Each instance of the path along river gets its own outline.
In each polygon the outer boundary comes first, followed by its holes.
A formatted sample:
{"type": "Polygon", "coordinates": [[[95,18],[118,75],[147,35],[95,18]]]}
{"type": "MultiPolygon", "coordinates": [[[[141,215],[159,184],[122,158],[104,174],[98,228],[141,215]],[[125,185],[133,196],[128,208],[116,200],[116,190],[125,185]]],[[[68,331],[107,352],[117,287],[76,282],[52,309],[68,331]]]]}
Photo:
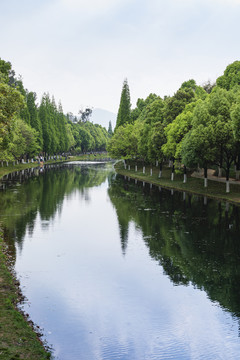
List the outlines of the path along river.
{"type": "Polygon", "coordinates": [[[34,322],[42,328],[43,338],[53,349],[54,359],[67,360],[106,360],[213,359],[236,359],[240,357],[239,319],[240,313],[240,260],[239,207],[178,192],[171,191],[126,179],[115,174],[111,164],[88,164],[76,163],[52,168],[46,168],[42,171],[34,170],[12,175],[5,180],[5,190],[1,191],[0,218],[4,231],[4,237],[15,260],[15,267],[26,301],[22,306],[34,322]]]}

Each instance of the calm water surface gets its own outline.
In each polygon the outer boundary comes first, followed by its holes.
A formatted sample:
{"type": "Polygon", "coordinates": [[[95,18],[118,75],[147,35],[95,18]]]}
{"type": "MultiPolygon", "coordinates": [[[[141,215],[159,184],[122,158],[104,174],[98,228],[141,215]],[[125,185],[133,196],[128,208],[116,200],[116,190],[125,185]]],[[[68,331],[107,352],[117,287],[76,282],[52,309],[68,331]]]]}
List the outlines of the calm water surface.
{"type": "Polygon", "coordinates": [[[4,228],[4,236],[15,259],[15,267],[23,292],[27,299],[23,306],[33,321],[43,329],[43,337],[53,349],[54,360],[95,360],[224,359],[236,359],[240,357],[239,319],[240,313],[240,261],[239,208],[231,205],[188,195],[134,182],[115,175],[110,165],[98,164],[78,164],[46,170],[42,173],[26,173],[29,179],[13,177],[0,194],[1,202],[0,219],[4,228]]]}

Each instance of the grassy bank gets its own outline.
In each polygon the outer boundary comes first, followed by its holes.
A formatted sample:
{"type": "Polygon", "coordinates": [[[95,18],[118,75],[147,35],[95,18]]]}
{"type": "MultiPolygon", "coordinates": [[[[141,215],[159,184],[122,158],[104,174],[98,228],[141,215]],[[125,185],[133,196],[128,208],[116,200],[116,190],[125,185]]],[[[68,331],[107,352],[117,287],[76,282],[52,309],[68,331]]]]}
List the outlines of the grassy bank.
{"type": "Polygon", "coordinates": [[[162,177],[160,178],[158,177],[159,173],[159,168],[155,167],[151,168],[153,169],[152,176],[150,176],[150,166],[146,166],[145,174],[143,174],[143,170],[142,165],[138,164],[138,172],[135,171],[135,164],[131,163],[130,171],[128,169],[128,165],[126,171],[122,162],[118,162],[115,166],[116,172],[122,175],[130,177],[136,179],[154,184],[158,186],[162,186],[171,189],[177,189],[177,190],[189,192],[218,199],[222,199],[231,202],[240,204],[240,185],[230,184],[230,193],[226,193],[226,184],[224,183],[212,180],[208,180],[208,187],[204,189],[204,181],[203,179],[191,177],[191,173],[188,172],[187,183],[183,183],[183,172],[177,169],[173,181],[171,181],[171,168],[164,166],[162,172],[162,177]]]}
{"type": "Polygon", "coordinates": [[[37,335],[33,330],[31,323],[27,321],[23,314],[17,309],[17,304],[21,296],[18,286],[18,283],[9,269],[11,263],[2,239],[2,235],[0,232],[0,315],[0,359],[7,360],[23,359],[38,360],[50,359],[50,353],[45,350],[37,335]]]}

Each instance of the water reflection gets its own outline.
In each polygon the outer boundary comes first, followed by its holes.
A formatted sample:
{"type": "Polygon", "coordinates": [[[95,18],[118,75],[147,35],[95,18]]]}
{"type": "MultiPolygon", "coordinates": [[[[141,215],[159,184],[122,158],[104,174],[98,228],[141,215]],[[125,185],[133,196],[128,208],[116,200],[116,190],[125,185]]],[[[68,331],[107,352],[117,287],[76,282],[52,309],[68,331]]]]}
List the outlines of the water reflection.
{"type": "Polygon", "coordinates": [[[42,227],[47,229],[50,223],[54,221],[56,215],[61,213],[62,209],[62,205],[65,197],[70,197],[76,190],[85,201],[91,201],[89,194],[88,189],[94,186],[98,186],[105,181],[108,175],[107,171],[97,171],[105,165],[100,163],[90,167],[88,165],[76,166],[73,164],[67,164],[45,165],[43,169],[39,168],[33,168],[15,172],[11,174],[4,176],[1,181],[0,206],[0,219],[4,232],[4,237],[8,243],[13,257],[15,257],[15,242],[21,249],[23,240],[26,234],[32,236],[37,216],[39,214],[42,227]]]}
{"type": "Polygon", "coordinates": [[[231,311],[234,315],[240,316],[240,289],[238,285],[240,280],[239,207],[209,199],[207,201],[203,197],[169,190],[164,190],[139,183],[137,187],[134,181],[130,182],[125,180],[119,176],[112,182],[108,192],[117,212],[123,255],[127,250],[129,224],[133,221],[142,232],[144,240],[149,250],[149,255],[163,267],[165,273],[175,285],[186,285],[191,284],[200,289],[204,289],[212,301],[217,301],[226,309],[231,311]]]}
{"type": "Polygon", "coordinates": [[[23,305],[33,320],[44,329],[44,338],[53,346],[56,360],[109,360],[120,359],[124,360],[187,359],[235,359],[240,351],[240,344],[237,331],[240,312],[239,276],[240,272],[239,219],[239,207],[184,193],[168,190],[117,176],[103,165],[83,166],[61,166],[26,172],[26,177],[21,174],[12,175],[4,181],[4,189],[0,195],[0,215],[5,238],[16,258],[16,268],[24,293],[30,301],[23,305]]]}

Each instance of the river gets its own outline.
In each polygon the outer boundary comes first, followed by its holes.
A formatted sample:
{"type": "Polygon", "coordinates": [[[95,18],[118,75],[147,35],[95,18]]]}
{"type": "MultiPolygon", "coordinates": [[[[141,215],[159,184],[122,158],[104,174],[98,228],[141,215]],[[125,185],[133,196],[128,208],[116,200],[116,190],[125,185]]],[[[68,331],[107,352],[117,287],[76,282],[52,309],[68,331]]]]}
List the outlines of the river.
{"type": "Polygon", "coordinates": [[[240,315],[240,260],[239,207],[226,203],[152,186],[116,175],[111,164],[78,163],[27,171],[5,177],[4,188],[0,193],[0,218],[4,232],[4,238],[15,261],[15,268],[25,300],[21,307],[41,329],[44,341],[52,348],[54,360],[124,360],[197,359],[201,360],[236,359],[240,357],[239,319],[240,315]]]}

